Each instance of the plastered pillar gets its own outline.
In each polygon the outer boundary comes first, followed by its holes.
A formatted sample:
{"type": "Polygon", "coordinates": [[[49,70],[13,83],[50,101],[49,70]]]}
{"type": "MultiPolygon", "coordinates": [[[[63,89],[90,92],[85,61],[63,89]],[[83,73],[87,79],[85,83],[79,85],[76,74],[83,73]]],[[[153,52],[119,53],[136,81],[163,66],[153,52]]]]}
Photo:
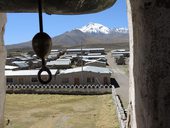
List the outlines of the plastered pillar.
{"type": "Polygon", "coordinates": [[[129,69],[129,103],[128,110],[127,123],[127,127],[130,128],[137,128],[136,123],[136,119],[135,104],[135,91],[134,76],[133,72],[134,70],[134,40],[133,35],[134,37],[133,30],[132,15],[132,13],[131,4],[129,0],[127,0],[127,9],[128,21],[129,35],[130,51],[129,69]]]}
{"type": "Polygon", "coordinates": [[[128,119],[127,124],[128,128],[170,128],[170,66],[170,0],[127,0],[129,29],[130,35],[130,81],[130,90],[129,88],[130,95],[130,99],[128,113],[128,119]]]}
{"type": "Polygon", "coordinates": [[[6,55],[6,51],[4,47],[4,42],[3,38],[5,29],[6,19],[6,14],[4,14],[0,13],[0,128],[3,128],[4,117],[4,113],[5,99],[6,82],[5,75],[5,65],[6,55]]]}

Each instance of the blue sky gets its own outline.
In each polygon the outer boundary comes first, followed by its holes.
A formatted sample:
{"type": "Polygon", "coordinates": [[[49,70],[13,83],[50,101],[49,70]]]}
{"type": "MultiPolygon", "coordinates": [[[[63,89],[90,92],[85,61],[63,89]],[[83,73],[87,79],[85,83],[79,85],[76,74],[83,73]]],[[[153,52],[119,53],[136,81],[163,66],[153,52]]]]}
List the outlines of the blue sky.
{"type": "MultiPolygon", "coordinates": [[[[67,31],[69,31],[75,28],[79,28],[91,22],[99,23],[104,25],[110,28],[119,27],[127,27],[127,21],[126,4],[126,0],[117,0],[117,1],[114,6],[106,10],[99,13],[82,15],[49,15],[43,14],[44,30],[44,32],[48,33],[51,37],[61,34],[67,31]]],[[[34,13],[11,13],[7,14],[7,21],[5,35],[4,41],[5,39],[5,44],[14,44],[23,42],[31,40],[34,35],[39,32],[38,18],[38,14],[34,13]]]]}

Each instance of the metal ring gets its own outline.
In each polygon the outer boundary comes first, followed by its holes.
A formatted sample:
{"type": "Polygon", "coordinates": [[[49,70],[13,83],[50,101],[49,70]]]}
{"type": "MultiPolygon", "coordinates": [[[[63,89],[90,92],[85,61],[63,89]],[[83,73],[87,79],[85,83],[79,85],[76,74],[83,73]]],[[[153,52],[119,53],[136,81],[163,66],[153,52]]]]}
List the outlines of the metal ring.
{"type": "Polygon", "coordinates": [[[52,77],[51,71],[46,67],[45,66],[41,68],[38,73],[38,79],[41,84],[47,84],[51,81],[52,77]],[[47,81],[42,80],[41,75],[41,74],[44,70],[45,71],[47,72],[49,77],[48,77],[47,81]]]}

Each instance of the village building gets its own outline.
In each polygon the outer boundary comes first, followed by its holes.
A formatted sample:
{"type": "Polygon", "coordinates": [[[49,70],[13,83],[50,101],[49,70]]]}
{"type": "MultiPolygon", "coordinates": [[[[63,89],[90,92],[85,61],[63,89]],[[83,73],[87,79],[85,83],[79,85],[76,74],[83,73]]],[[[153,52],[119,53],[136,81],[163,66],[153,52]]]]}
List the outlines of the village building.
{"type": "Polygon", "coordinates": [[[82,55],[80,54],[84,55],[88,55],[90,53],[101,53],[102,55],[105,54],[105,49],[103,48],[81,48],[83,49],[79,48],[81,49],[67,49],[65,53],[66,54],[73,54],[82,55]]]}
{"type": "Polygon", "coordinates": [[[29,69],[29,64],[25,61],[13,61],[12,64],[14,66],[18,66],[20,70],[25,70],[29,69]]]}
{"type": "Polygon", "coordinates": [[[54,69],[67,69],[71,67],[71,60],[69,59],[56,59],[58,60],[46,62],[48,63],[46,65],[51,68],[54,69]]]}
{"type": "Polygon", "coordinates": [[[97,61],[106,62],[107,64],[107,59],[105,58],[100,58],[96,60],[99,60],[97,61]]]}
{"type": "Polygon", "coordinates": [[[105,59],[105,55],[100,55],[98,56],[82,56],[83,59],[94,59],[92,60],[97,59],[95,60],[103,58],[105,59]]]}
{"type": "Polygon", "coordinates": [[[7,65],[11,65],[14,60],[14,58],[10,57],[11,58],[6,58],[6,63],[7,65]]]}
{"type": "Polygon", "coordinates": [[[15,58],[14,56],[14,61],[29,61],[33,60],[33,58],[28,56],[25,57],[21,56],[16,56],[15,58]]]}
{"type": "Polygon", "coordinates": [[[118,65],[125,65],[126,64],[126,60],[129,56],[129,51],[125,49],[116,49],[111,51],[113,58],[114,56],[115,61],[117,64],[118,65]]]}
{"type": "Polygon", "coordinates": [[[21,56],[26,58],[30,60],[34,59],[32,57],[32,56],[34,52],[32,51],[30,52],[24,53],[23,52],[21,56]]]}
{"type": "Polygon", "coordinates": [[[20,68],[17,66],[5,65],[5,70],[16,70],[20,68]]]}
{"type": "MultiPolygon", "coordinates": [[[[110,77],[112,72],[110,69],[103,67],[87,66],[83,66],[85,67],[79,67],[70,69],[62,70],[61,69],[59,73],[59,70],[53,69],[50,70],[52,74],[52,81],[48,84],[66,85],[89,85],[109,85],[110,83],[110,77]]],[[[39,70],[18,70],[14,71],[10,70],[6,70],[5,73],[7,84],[22,85],[22,84],[27,85],[39,85],[40,83],[37,78],[37,75],[39,70]]],[[[48,79],[46,78],[48,77],[46,72],[43,72],[42,75],[44,79],[48,79]]]]}
{"type": "MultiPolygon", "coordinates": [[[[40,83],[37,78],[37,75],[39,70],[19,70],[15,71],[9,70],[5,70],[5,72],[6,80],[7,84],[12,84],[16,85],[14,84],[18,85],[22,84],[29,85],[39,85],[40,83]]],[[[57,70],[50,70],[52,74],[52,78],[53,77],[51,82],[48,84],[55,84],[54,80],[53,82],[56,72],[57,74],[57,70]]],[[[42,75],[43,79],[47,79],[48,76],[46,72],[43,72],[42,75]]]]}
{"type": "MultiPolygon", "coordinates": [[[[77,61],[75,61],[75,65],[77,66],[81,66],[86,64],[87,63],[95,62],[95,61],[100,63],[101,62],[102,63],[103,61],[103,65],[105,63],[106,66],[107,64],[107,60],[105,57],[104,59],[105,55],[103,58],[98,58],[98,56],[95,58],[90,58],[92,57],[86,58],[80,58],[82,57],[77,58],[77,61]]],[[[102,66],[106,67],[104,65],[102,66]]],[[[96,66],[98,65],[93,65],[96,66]]]]}
{"type": "Polygon", "coordinates": [[[33,69],[40,68],[42,64],[41,65],[41,60],[37,60],[39,59],[31,61],[29,65],[31,69],[33,69]]]}
{"type": "Polygon", "coordinates": [[[47,59],[50,61],[55,60],[58,58],[58,55],[54,54],[50,54],[47,59]]]}
{"type": "Polygon", "coordinates": [[[92,61],[85,63],[85,66],[91,66],[102,67],[106,67],[106,62],[98,61],[99,60],[96,60],[92,61]]]}
{"type": "Polygon", "coordinates": [[[55,53],[57,54],[61,51],[57,49],[53,49],[52,48],[51,53],[55,53]]]}
{"type": "Polygon", "coordinates": [[[29,56],[25,56],[26,60],[27,61],[31,61],[35,60],[33,57],[29,56]]]}
{"type": "Polygon", "coordinates": [[[130,50],[122,49],[116,49],[111,51],[112,55],[112,56],[117,57],[123,56],[124,57],[129,57],[130,52],[128,51],[130,50]]]}
{"type": "Polygon", "coordinates": [[[51,50],[50,54],[48,56],[48,60],[49,60],[52,61],[50,60],[55,60],[59,58],[60,54],[60,51],[58,49],[54,49],[52,50],[51,50]]]}
{"type": "Polygon", "coordinates": [[[73,59],[78,57],[78,55],[76,54],[64,54],[64,55],[59,58],[62,59],[73,59]]]}
{"type": "Polygon", "coordinates": [[[91,56],[99,56],[103,54],[101,53],[89,53],[86,55],[91,56]]]}
{"type": "Polygon", "coordinates": [[[112,71],[108,68],[103,67],[87,66],[82,66],[84,67],[80,67],[64,70],[60,71],[60,73],[56,75],[56,84],[60,84],[81,85],[79,84],[83,85],[88,84],[101,85],[110,84],[110,79],[112,71]]]}
{"type": "Polygon", "coordinates": [[[81,66],[85,64],[84,58],[85,59],[89,59],[93,60],[102,59],[106,59],[105,56],[105,49],[103,48],[81,48],[83,49],[79,48],[81,49],[68,49],[66,50],[64,56],[63,54],[62,58],[71,58],[73,64],[75,64],[77,66],[81,66]]]}

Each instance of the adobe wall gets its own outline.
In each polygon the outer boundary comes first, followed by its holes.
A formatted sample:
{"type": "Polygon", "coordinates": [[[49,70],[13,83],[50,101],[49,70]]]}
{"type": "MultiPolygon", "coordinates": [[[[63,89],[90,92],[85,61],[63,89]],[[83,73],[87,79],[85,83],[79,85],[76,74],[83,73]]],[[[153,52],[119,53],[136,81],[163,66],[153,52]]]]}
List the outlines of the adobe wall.
{"type": "Polygon", "coordinates": [[[4,14],[0,13],[0,128],[3,128],[3,117],[4,113],[5,97],[5,87],[6,83],[4,71],[5,71],[5,65],[6,55],[6,51],[4,47],[4,42],[3,38],[5,29],[6,18],[6,14],[4,14]]]}
{"type": "Polygon", "coordinates": [[[95,81],[94,84],[105,84],[103,80],[104,77],[107,77],[108,81],[108,84],[110,84],[110,78],[111,74],[106,73],[102,73],[99,75],[98,73],[88,72],[84,71],[83,73],[79,72],[68,73],[66,74],[56,75],[55,85],[56,84],[60,84],[64,83],[62,81],[62,79],[67,78],[69,78],[69,84],[74,84],[74,78],[79,78],[80,85],[81,84],[90,84],[92,83],[87,83],[87,79],[88,77],[90,78],[94,77],[95,81]],[[75,77],[72,77],[73,76],[75,77]]]}
{"type": "Polygon", "coordinates": [[[166,0],[127,0],[127,4],[128,8],[127,12],[128,14],[129,27],[130,37],[130,57],[131,55],[130,62],[130,102],[129,107],[128,124],[127,122],[128,128],[170,128],[170,115],[169,117],[170,109],[170,12],[170,1],[166,0]]]}

